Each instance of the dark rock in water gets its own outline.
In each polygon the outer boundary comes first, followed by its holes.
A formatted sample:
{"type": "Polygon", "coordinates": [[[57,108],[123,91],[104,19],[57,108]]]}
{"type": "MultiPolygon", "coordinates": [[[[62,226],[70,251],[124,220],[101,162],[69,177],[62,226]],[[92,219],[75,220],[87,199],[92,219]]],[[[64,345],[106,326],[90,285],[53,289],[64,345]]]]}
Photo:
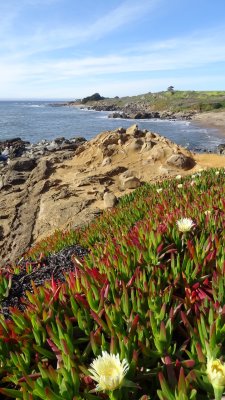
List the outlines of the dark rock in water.
{"type": "Polygon", "coordinates": [[[124,113],[116,112],[113,113],[108,115],[108,118],[121,118],[126,119],[127,117],[128,116],[124,113]]]}
{"type": "Polygon", "coordinates": [[[25,150],[26,146],[30,144],[30,142],[26,141],[24,141],[20,138],[16,138],[12,139],[8,139],[4,141],[0,141],[0,151],[2,156],[6,156],[6,158],[10,158],[19,157],[22,155],[25,150]]]}
{"type": "Polygon", "coordinates": [[[160,118],[160,113],[158,112],[153,112],[137,111],[133,112],[132,109],[130,113],[130,111],[126,112],[115,112],[111,114],[108,115],[108,118],[115,118],[132,119],[147,119],[160,118]]]}
{"type": "Polygon", "coordinates": [[[9,139],[2,141],[0,141],[0,150],[3,144],[4,148],[5,146],[9,146],[15,144],[19,142],[23,142],[24,141],[20,138],[18,137],[16,138],[9,139]]]}
{"type": "Polygon", "coordinates": [[[1,154],[0,155],[0,161],[3,162],[7,161],[8,157],[7,155],[1,154]]]}
{"type": "Polygon", "coordinates": [[[134,118],[135,119],[149,119],[160,118],[160,116],[159,112],[140,112],[136,114],[134,118]]]}
{"type": "Polygon", "coordinates": [[[58,137],[60,138],[55,138],[54,140],[57,144],[61,144],[62,143],[66,140],[65,137],[58,137]]]}
{"type": "Polygon", "coordinates": [[[225,144],[221,144],[217,146],[217,153],[222,154],[220,155],[225,155],[225,144]]]}
{"type": "MultiPolygon", "coordinates": [[[[41,157],[50,153],[67,150],[72,151],[70,152],[77,150],[78,147],[86,141],[86,139],[81,137],[77,137],[69,139],[65,139],[64,137],[61,137],[51,141],[43,140],[36,144],[32,144],[29,142],[24,141],[19,138],[11,139],[3,141],[0,141],[0,162],[5,162],[9,159],[12,160],[20,157],[32,159],[36,159],[41,157]]],[[[23,166],[28,165],[28,161],[26,161],[23,166]]],[[[32,161],[30,161],[30,166],[32,165],[32,161]]]]}

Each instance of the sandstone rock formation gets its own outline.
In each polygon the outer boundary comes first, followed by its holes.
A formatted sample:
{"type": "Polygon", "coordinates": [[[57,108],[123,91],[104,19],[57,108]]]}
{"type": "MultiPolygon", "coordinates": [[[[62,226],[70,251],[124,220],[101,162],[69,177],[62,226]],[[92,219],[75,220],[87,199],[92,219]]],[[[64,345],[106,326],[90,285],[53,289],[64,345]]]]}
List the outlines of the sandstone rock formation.
{"type": "Polygon", "coordinates": [[[9,163],[0,165],[0,252],[2,263],[15,260],[25,252],[29,247],[40,239],[49,235],[58,229],[69,229],[88,223],[105,208],[113,206],[118,198],[124,194],[128,193],[145,182],[155,181],[179,174],[185,175],[198,168],[191,153],[156,133],[140,130],[136,124],[126,130],[122,128],[109,132],[103,132],[88,142],[81,141],[79,146],[67,149],[61,148],[56,151],[45,151],[42,156],[33,152],[31,157],[27,152],[25,157],[11,159],[9,163]]]}
{"type": "Polygon", "coordinates": [[[107,208],[111,208],[115,206],[117,202],[117,198],[114,194],[114,193],[109,192],[105,192],[103,197],[104,203],[104,207],[107,208]]]}

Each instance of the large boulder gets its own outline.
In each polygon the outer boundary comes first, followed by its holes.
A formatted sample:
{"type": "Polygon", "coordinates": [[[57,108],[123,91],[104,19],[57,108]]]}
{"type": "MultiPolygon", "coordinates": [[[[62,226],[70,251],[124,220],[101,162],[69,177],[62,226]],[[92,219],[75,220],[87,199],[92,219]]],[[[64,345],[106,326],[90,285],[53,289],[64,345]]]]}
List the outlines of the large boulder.
{"type": "Polygon", "coordinates": [[[134,189],[138,188],[141,184],[140,180],[136,177],[132,171],[128,170],[127,170],[119,176],[120,185],[122,190],[130,189],[134,189]]]}
{"type": "Polygon", "coordinates": [[[225,155],[225,144],[221,144],[217,146],[217,153],[222,154],[220,155],[225,155]]]}
{"type": "Polygon", "coordinates": [[[166,162],[167,162],[167,164],[173,167],[181,169],[188,170],[194,167],[195,163],[194,159],[192,157],[184,155],[183,153],[178,153],[180,154],[174,154],[169,157],[166,162]]]}
{"type": "Polygon", "coordinates": [[[125,178],[123,182],[123,189],[134,189],[138,188],[141,184],[140,180],[136,177],[127,177],[129,178],[125,178]]]}
{"type": "Polygon", "coordinates": [[[109,192],[105,192],[103,196],[104,203],[104,207],[107,208],[111,208],[115,206],[117,202],[117,198],[114,194],[114,193],[109,192]]]}

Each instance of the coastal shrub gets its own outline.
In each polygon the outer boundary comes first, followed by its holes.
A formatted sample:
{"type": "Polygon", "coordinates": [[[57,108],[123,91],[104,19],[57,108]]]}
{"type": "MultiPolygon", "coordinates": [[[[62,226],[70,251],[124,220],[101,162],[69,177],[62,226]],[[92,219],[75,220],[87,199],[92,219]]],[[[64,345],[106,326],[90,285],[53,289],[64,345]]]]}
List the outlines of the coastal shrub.
{"type": "Polygon", "coordinates": [[[99,95],[101,94],[98,93],[96,93],[92,95],[87,97],[83,98],[81,102],[83,103],[81,104],[85,104],[90,101],[95,101],[104,100],[105,98],[99,95]]]}
{"type": "MultiPolygon", "coordinates": [[[[165,181],[154,185],[144,185],[131,194],[123,197],[116,208],[106,212],[87,227],[74,232],[57,233],[34,248],[33,253],[39,260],[41,252],[56,252],[74,241],[90,249],[89,254],[82,260],[74,259],[74,270],[67,274],[63,283],[52,279],[39,287],[33,286],[33,291],[27,293],[23,301],[24,311],[12,307],[10,319],[0,315],[0,392],[3,399],[9,398],[29,400],[44,399],[61,400],[88,399],[160,400],[221,399],[225,385],[224,374],[225,340],[225,199],[225,178],[224,169],[198,172],[190,177],[165,181]]],[[[1,271],[2,296],[8,295],[5,284],[6,272],[1,271]]],[[[19,272],[19,264],[11,274],[19,272]]]]}
{"type": "Polygon", "coordinates": [[[219,109],[225,106],[224,104],[220,103],[214,103],[213,106],[214,109],[219,109]]]}
{"type": "Polygon", "coordinates": [[[225,106],[225,102],[224,101],[222,102],[203,103],[200,103],[199,106],[199,111],[203,112],[216,110],[217,109],[224,108],[225,106]]]}

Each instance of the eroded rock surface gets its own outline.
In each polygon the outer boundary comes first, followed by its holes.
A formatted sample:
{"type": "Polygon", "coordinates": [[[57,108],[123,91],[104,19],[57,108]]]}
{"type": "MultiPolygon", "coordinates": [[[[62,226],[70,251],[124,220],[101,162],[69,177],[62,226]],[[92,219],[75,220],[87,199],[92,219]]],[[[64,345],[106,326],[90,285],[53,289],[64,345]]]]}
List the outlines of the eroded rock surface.
{"type": "Polygon", "coordinates": [[[88,142],[80,140],[79,146],[76,144],[71,146],[62,139],[55,140],[51,145],[42,144],[47,148],[41,156],[42,149],[36,147],[29,156],[31,149],[27,149],[27,144],[23,146],[26,150],[24,157],[11,158],[7,165],[6,159],[1,165],[0,172],[0,252],[2,263],[16,260],[33,244],[39,240],[51,234],[57,229],[70,229],[88,223],[105,208],[115,204],[117,199],[145,182],[155,181],[179,174],[185,175],[197,167],[191,153],[156,133],[140,130],[136,124],[126,129],[120,128],[112,132],[107,131],[100,134],[88,142]],[[184,160],[189,160],[188,164],[184,160]]]}

